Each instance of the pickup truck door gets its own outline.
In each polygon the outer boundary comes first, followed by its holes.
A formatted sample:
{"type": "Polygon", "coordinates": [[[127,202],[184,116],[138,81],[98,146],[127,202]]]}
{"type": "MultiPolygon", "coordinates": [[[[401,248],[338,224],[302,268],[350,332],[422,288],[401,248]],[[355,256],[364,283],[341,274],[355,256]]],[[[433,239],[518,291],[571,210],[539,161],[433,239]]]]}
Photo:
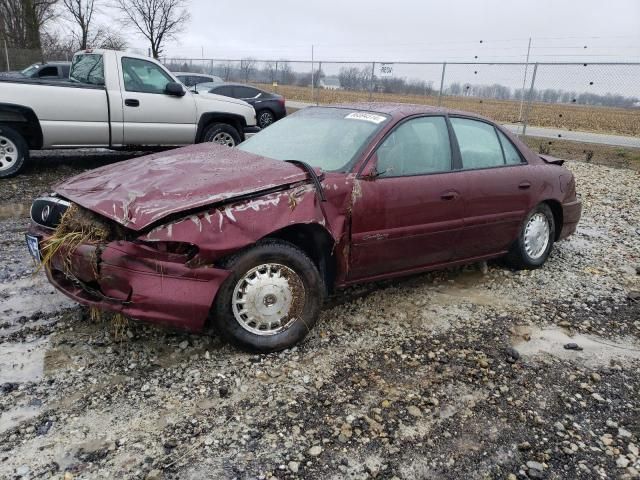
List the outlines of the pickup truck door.
{"type": "Polygon", "coordinates": [[[195,101],[190,92],[181,97],[165,94],[166,84],[174,81],[160,66],[153,62],[141,59],[128,57],[121,57],[124,145],[182,145],[191,144],[195,142],[197,113],[195,101]]]}

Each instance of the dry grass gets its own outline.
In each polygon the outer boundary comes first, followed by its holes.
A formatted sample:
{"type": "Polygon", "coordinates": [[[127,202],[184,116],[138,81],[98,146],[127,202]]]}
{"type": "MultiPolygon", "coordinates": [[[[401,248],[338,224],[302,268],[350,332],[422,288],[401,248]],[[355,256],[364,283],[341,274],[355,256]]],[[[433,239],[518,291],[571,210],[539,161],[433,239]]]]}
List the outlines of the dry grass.
{"type": "MultiPolygon", "coordinates": [[[[529,114],[529,124],[542,127],[635,136],[640,135],[640,108],[632,109],[575,105],[534,103],[529,114]]],[[[489,117],[501,123],[514,123],[519,121],[520,102],[516,101],[483,99],[468,97],[445,96],[442,103],[443,107],[473,112],[489,117]]],[[[347,102],[365,102],[369,100],[369,92],[355,91],[316,89],[315,95],[318,102],[324,104],[347,102]]],[[[438,102],[437,96],[406,95],[394,94],[374,93],[371,99],[375,101],[422,104],[437,106],[438,102]]],[[[291,100],[312,102],[311,87],[258,85],[263,89],[276,92],[291,100]]]]}
{"type": "Polygon", "coordinates": [[[73,204],[66,210],[52,236],[47,239],[43,244],[42,251],[42,266],[50,270],[52,266],[53,259],[58,256],[63,255],[63,265],[64,271],[71,272],[71,258],[74,252],[80,245],[88,243],[95,244],[105,241],[109,238],[110,230],[106,224],[96,219],[94,215],[84,210],[80,209],[77,205],[73,204]]]}
{"type": "Polygon", "coordinates": [[[640,172],[640,149],[611,146],[562,140],[552,140],[533,137],[526,137],[522,140],[535,152],[549,154],[562,159],[584,161],[584,162],[621,168],[626,168],[640,172]]]}

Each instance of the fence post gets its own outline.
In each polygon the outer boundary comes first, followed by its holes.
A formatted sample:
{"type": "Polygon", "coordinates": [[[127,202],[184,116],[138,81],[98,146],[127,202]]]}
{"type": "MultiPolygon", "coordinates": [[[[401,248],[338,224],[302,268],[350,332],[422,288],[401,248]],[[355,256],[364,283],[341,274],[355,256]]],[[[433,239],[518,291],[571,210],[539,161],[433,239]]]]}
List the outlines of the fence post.
{"type": "Polygon", "coordinates": [[[444,85],[444,81],[446,68],[447,63],[445,62],[444,61],[442,69],[441,80],[438,98],[438,107],[440,107],[442,103],[442,98],[444,85]]]}
{"type": "Polygon", "coordinates": [[[277,94],[278,88],[278,61],[276,61],[275,64],[275,71],[274,75],[272,79],[272,85],[275,81],[275,91],[277,94]]]}
{"type": "Polygon", "coordinates": [[[4,46],[6,62],[6,70],[9,71],[10,71],[10,64],[8,50],[7,46],[6,39],[4,39],[4,46]]]}
{"type": "Polygon", "coordinates": [[[312,44],[311,49],[311,99],[312,103],[315,103],[315,88],[314,61],[314,47],[312,44]]]}
{"type": "Polygon", "coordinates": [[[372,62],[372,66],[370,83],[369,90],[369,101],[371,102],[373,98],[371,97],[373,96],[375,71],[375,62],[372,62]]]}
{"type": "Polygon", "coordinates": [[[534,65],[531,84],[528,97],[527,107],[525,111],[525,117],[524,115],[522,135],[524,137],[526,134],[526,130],[528,123],[530,109],[531,109],[533,93],[535,82],[538,66],[537,61],[534,65]]]}

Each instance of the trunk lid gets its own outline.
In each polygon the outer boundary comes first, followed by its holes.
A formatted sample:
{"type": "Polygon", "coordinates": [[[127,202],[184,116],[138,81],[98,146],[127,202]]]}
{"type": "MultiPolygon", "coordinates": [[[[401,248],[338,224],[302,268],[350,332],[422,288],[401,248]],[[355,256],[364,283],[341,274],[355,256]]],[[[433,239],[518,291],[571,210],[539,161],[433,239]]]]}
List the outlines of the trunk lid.
{"type": "Polygon", "coordinates": [[[55,187],[55,192],[68,200],[111,219],[132,230],[139,231],[172,214],[229,201],[234,198],[263,191],[306,180],[308,175],[299,167],[286,162],[267,158],[223,146],[206,143],[137,158],[95,169],[71,178],[55,187]]]}

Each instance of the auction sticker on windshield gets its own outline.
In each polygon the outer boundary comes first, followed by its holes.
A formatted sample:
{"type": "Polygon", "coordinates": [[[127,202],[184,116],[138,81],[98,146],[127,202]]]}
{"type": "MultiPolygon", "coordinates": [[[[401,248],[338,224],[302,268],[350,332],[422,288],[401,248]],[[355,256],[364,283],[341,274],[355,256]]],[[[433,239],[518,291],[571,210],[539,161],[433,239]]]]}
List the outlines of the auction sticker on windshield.
{"type": "Polygon", "coordinates": [[[346,119],[350,119],[368,121],[376,124],[380,124],[386,120],[386,117],[379,115],[371,113],[365,112],[353,112],[344,117],[346,119]]]}

